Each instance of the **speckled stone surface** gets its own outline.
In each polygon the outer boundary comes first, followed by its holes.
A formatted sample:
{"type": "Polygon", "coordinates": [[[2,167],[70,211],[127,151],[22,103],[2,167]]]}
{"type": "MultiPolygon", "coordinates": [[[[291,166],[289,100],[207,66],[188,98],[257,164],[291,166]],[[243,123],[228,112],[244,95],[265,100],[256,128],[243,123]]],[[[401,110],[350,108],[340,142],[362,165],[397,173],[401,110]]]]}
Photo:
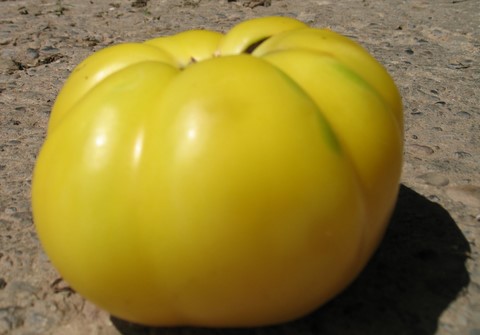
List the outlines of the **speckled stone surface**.
{"type": "Polygon", "coordinates": [[[389,334],[441,335],[450,334],[480,335],[480,112],[480,7],[478,0],[398,1],[350,0],[340,1],[298,1],[282,0],[260,1],[184,0],[180,1],[128,0],[77,1],[69,0],[0,0],[0,335],[69,334],[195,334],[389,334]],[[61,85],[74,66],[92,52],[114,43],[143,40],[192,28],[202,28],[224,31],[241,20],[266,15],[286,15],[300,19],[315,27],[329,27],[360,42],[391,72],[403,95],[406,121],[404,173],[398,203],[385,239],[377,253],[360,277],[342,294],[310,315],[288,324],[255,329],[154,329],[131,324],[111,317],[84,300],[63,282],[42,251],[33,225],[30,204],[31,174],[36,156],[44,138],[50,109],[61,85]]]}

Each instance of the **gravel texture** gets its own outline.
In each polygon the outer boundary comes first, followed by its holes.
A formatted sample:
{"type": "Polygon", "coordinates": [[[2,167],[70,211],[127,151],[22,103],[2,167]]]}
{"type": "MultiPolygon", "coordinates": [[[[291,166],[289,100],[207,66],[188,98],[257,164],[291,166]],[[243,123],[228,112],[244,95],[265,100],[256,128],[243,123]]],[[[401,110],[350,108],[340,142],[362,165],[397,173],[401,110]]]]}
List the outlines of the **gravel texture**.
{"type": "Polygon", "coordinates": [[[252,0],[248,1],[196,0],[169,1],[163,0],[98,0],[84,1],[62,0],[0,0],[0,335],[69,334],[190,334],[194,335],[225,334],[416,334],[455,334],[480,335],[480,139],[480,13],[478,0],[426,0],[394,1],[354,0],[334,1],[252,0]],[[193,28],[202,28],[225,31],[242,20],[265,15],[286,15],[300,19],[315,27],[329,27],[360,42],[388,69],[397,82],[404,99],[406,124],[404,173],[397,207],[385,239],[377,253],[361,276],[342,294],[310,315],[288,324],[256,329],[154,329],[131,324],[111,317],[84,300],[63,282],[41,249],[32,221],[30,202],[31,174],[37,153],[44,138],[50,109],[63,82],[75,65],[94,51],[115,43],[144,40],[193,28]]]}

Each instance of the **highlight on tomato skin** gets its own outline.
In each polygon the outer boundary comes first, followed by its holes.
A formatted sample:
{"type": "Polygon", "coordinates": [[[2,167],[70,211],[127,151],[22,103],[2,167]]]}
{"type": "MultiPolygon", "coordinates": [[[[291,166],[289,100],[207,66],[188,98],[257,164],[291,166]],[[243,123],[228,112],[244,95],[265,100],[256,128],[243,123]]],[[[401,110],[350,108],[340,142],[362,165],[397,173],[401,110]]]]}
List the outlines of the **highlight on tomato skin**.
{"type": "Polygon", "coordinates": [[[194,30],[141,42],[113,45],[90,55],[73,70],[55,101],[46,138],[35,165],[32,188],[32,206],[35,225],[44,250],[64,279],[79,293],[116,317],[142,324],[156,326],[247,327],[275,324],[302,317],[336,296],[358,276],[381,241],[397,196],[402,165],[403,121],[401,98],[391,76],[362,46],[330,30],[314,28],[288,17],[264,17],[241,22],[225,34],[206,30],[194,30]]]}

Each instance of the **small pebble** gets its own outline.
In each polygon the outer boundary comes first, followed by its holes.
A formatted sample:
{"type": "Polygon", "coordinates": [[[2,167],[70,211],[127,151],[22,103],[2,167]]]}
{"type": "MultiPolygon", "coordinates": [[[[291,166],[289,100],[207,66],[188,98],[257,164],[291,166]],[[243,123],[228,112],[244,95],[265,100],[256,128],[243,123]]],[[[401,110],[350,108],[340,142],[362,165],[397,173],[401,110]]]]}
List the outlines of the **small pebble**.
{"type": "Polygon", "coordinates": [[[449,184],[449,179],[446,177],[442,175],[435,172],[429,172],[431,173],[426,173],[419,176],[417,177],[423,180],[425,184],[433,186],[439,186],[437,187],[445,186],[449,184]]]}
{"type": "Polygon", "coordinates": [[[41,49],[42,52],[50,54],[54,54],[59,53],[59,49],[56,48],[51,46],[47,46],[41,49]]]}
{"type": "Polygon", "coordinates": [[[472,155],[470,153],[462,151],[458,151],[454,153],[456,158],[460,159],[469,158],[467,157],[472,157],[472,155]]]}
{"type": "Polygon", "coordinates": [[[1,37],[0,40],[0,45],[6,45],[13,41],[13,38],[9,37],[1,37]]]}
{"type": "Polygon", "coordinates": [[[457,115],[463,118],[471,118],[471,114],[467,112],[463,111],[459,112],[455,115],[457,115]]]}
{"type": "Polygon", "coordinates": [[[480,186],[472,185],[468,184],[466,185],[462,185],[452,186],[447,189],[446,193],[452,200],[460,202],[468,206],[471,206],[476,208],[480,208],[480,186]]]}
{"type": "Polygon", "coordinates": [[[411,150],[414,153],[428,155],[430,155],[434,153],[434,151],[431,147],[424,145],[414,144],[412,144],[408,146],[411,150]]]}
{"type": "Polygon", "coordinates": [[[4,58],[0,56],[0,74],[10,74],[17,70],[18,70],[18,66],[12,59],[4,58]]]}
{"type": "Polygon", "coordinates": [[[39,55],[38,49],[30,48],[28,48],[26,52],[27,57],[31,59],[36,59],[40,56],[39,55]]]}
{"type": "Polygon", "coordinates": [[[6,214],[13,214],[17,212],[17,208],[13,207],[9,207],[5,209],[4,212],[6,214]]]}

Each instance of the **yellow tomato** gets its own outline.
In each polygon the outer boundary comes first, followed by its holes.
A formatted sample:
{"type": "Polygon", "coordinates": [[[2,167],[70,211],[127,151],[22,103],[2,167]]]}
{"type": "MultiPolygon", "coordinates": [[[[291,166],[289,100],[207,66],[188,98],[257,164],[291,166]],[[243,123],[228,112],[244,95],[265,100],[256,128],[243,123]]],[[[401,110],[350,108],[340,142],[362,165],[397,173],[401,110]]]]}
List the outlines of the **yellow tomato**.
{"type": "Polygon", "coordinates": [[[305,315],[336,295],[358,275],[380,242],[396,199],[402,162],[402,105],[396,86],[384,68],[356,43],[329,30],[311,28],[291,18],[269,17],[242,22],[224,35],[210,31],[189,31],[173,36],[109,47],[90,56],[73,71],[54,104],[47,136],[35,167],[33,185],[33,215],[41,242],[56,268],[75,290],[119,318],[150,325],[251,326],[282,322],[305,315]]]}

